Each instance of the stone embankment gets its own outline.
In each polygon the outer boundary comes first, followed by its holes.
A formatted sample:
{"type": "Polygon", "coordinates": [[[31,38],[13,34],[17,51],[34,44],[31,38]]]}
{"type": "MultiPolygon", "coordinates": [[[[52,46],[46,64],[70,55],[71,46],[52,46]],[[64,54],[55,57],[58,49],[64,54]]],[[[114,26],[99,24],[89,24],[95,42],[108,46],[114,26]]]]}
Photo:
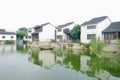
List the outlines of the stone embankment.
{"type": "Polygon", "coordinates": [[[72,46],[69,46],[70,43],[58,43],[44,42],[34,42],[31,44],[27,44],[30,45],[32,47],[47,48],[45,47],[50,48],[57,48],[70,49],[68,48],[73,49],[80,50],[81,48],[80,44],[78,43],[71,43],[72,46]]]}
{"type": "Polygon", "coordinates": [[[120,52],[120,50],[118,46],[119,45],[113,44],[107,44],[107,45],[103,50],[103,51],[116,52],[120,52]]]}

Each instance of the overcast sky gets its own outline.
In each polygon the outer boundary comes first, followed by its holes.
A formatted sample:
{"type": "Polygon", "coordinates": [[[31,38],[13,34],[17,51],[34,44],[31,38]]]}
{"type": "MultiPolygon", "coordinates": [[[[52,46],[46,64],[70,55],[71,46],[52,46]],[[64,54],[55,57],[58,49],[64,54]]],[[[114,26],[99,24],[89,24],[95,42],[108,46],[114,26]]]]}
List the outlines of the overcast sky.
{"type": "Polygon", "coordinates": [[[0,0],[0,28],[3,28],[7,30],[8,31],[15,31],[19,28],[21,27],[25,27],[29,28],[35,26],[35,25],[39,25],[44,23],[49,22],[56,26],[62,24],[73,21],[74,22],[78,24],[84,23],[83,22],[91,19],[92,18],[102,16],[109,16],[112,21],[120,21],[120,0],[0,0]]]}

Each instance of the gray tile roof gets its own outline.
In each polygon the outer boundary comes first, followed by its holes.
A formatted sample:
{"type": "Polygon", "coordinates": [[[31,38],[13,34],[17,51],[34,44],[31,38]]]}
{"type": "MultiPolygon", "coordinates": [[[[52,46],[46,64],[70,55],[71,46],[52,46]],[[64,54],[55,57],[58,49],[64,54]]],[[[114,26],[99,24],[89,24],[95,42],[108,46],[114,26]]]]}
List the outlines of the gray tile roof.
{"type": "Polygon", "coordinates": [[[58,25],[57,29],[58,28],[62,28],[68,26],[72,24],[74,24],[74,22],[70,22],[62,25],[58,25]]]}
{"type": "Polygon", "coordinates": [[[12,32],[0,32],[0,34],[9,35],[16,35],[16,33],[12,32]]]}
{"type": "Polygon", "coordinates": [[[86,25],[95,24],[99,23],[107,18],[107,16],[103,16],[101,17],[97,17],[92,19],[85,24],[86,25]]]}
{"type": "Polygon", "coordinates": [[[5,32],[5,29],[0,29],[0,32],[5,32]]]}
{"type": "Polygon", "coordinates": [[[51,23],[43,23],[45,24],[37,25],[33,28],[39,28],[49,24],[51,23]]]}
{"type": "Polygon", "coordinates": [[[42,25],[37,25],[34,27],[32,28],[37,28],[35,29],[48,25],[49,24],[55,27],[55,26],[48,22],[49,23],[40,24],[42,25]]]}
{"type": "Polygon", "coordinates": [[[103,32],[120,32],[120,22],[114,22],[110,24],[103,32]]]}

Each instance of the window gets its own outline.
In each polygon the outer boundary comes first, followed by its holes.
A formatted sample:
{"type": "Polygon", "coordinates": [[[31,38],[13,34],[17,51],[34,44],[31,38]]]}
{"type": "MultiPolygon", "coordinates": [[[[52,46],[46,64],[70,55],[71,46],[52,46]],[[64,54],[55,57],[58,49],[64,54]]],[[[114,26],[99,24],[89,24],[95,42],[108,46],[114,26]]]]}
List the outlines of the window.
{"type": "Polygon", "coordinates": [[[96,29],[96,25],[89,25],[91,26],[87,26],[87,29],[96,29]]]}
{"type": "Polygon", "coordinates": [[[28,32],[32,32],[30,29],[28,32]]]}
{"type": "Polygon", "coordinates": [[[104,39],[112,39],[113,40],[117,38],[117,37],[116,33],[105,33],[104,35],[104,39]]]}
{"type": "Polygon", "coordinates": [[[5,36],[2,36],[2,38],[5,38],[5,36]]]}
{"type": "Polygon", "coordinates": [[[30,40],[31,38],[31,36],[27,36],[29,37],[30,40]]]}
{"type": "Polygon", "coordinates": [[[58,32],[61,32],[63,30],[59,29],[58,28],[58,32]]]}
{"type": "Polygon", "coordinates": [[[13,38],[13,36],[10,37],[13,38]]]}
{"type": "Polygon", "coordinates": [[[96,37],[96,34],[87,34],[87,38],[88,40],[92,39],[96,37]]]}
{"type": "Polygon", "coordinates": [[[57,39],[62,39],[62,35],[57,35],[57,39]]]}
{"type": "Polygon", "coordinates": [[[43,27],[39,27],[34,29],[36,30],[34,31],[38,32],[42,32],[43,31],[43,27]]]}

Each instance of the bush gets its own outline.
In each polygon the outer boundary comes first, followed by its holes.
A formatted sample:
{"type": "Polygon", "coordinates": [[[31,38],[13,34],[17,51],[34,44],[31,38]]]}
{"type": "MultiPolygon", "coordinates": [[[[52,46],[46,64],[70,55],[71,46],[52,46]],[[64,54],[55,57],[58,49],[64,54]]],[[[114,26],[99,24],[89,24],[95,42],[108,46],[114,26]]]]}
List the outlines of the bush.
{"type": "Polygon", "coordinates": [[[14,44],[14,41],[12,40],[8,40],[4,41],[4,44],[14,44]]]}
{"type": "Polygon", "coordinates": [[[96,38],[92,39],[89,43],[80,43],[80,45],[82,45],[86,48],[85,52],[89,53],[92,54],[90,53],[96,54],[100,54],[102,51],[105,45],[106,44],[99,39],[101,38],[96,39],[98,38],[96,38]]]}
{"type": "Polygon", "coordinates": [[[99,54],[101,53],[105,45],[105,43],[104,42],[99,39],[101,38],[93,38],[95,39],[91,40],[90,45],[90,50],[92,53],[99,54]]]}

